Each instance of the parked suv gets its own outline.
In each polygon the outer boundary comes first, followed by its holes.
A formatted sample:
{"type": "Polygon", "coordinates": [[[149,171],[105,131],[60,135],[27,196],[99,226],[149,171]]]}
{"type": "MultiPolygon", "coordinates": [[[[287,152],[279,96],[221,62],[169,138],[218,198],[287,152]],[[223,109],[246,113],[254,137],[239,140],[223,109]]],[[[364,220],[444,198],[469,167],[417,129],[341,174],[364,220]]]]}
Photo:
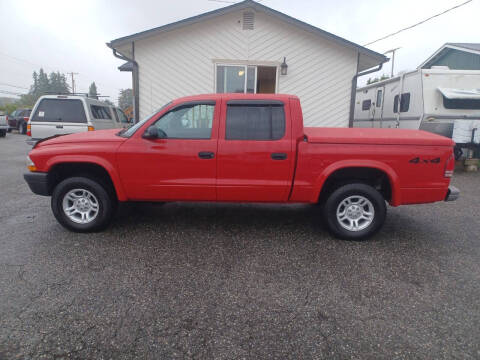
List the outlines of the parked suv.
{"type": "Polygon", "coordinates": [[[27,108],[23,109],[18,109],[8,116],[8,123],[9,127],[8,132],[9,132],[13,129],[19,130],[18,131],[22,134],[26,134],[27,132],[27,124],[31,113],[31,109],[25,109],[27,108]]]}
{"type": "Polygon", "coordinates": [[[5,112],[1,111],[0,112],[0,137],[5,137],[6,135],[6,133],[9,127],[8,126],[8,117],[5,112]]]}
{"type": "Polygon", "coordinates": [[[127,126],[129,122],[122,110],[95,99],[84,96],[72,95],[47,95],[39,98],[34,107],[32,113],[28,126],[28,134],[33,142],[52,136],[104,129],[119,128],[127,126]]]}

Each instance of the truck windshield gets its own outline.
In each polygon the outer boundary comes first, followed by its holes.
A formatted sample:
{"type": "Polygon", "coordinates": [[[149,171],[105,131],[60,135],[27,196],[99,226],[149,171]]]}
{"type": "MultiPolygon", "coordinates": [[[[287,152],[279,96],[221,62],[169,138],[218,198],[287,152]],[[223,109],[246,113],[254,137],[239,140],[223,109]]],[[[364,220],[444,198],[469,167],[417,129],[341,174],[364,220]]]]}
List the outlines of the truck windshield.
{"type": "Polygon", "coordinates": [[[172,102],[169,102],[142,120],[126,129],[119,132],[118,135],[124,137],[130,137],[140,128],[155,115],[164,109],[172,104],[172,102]]]}

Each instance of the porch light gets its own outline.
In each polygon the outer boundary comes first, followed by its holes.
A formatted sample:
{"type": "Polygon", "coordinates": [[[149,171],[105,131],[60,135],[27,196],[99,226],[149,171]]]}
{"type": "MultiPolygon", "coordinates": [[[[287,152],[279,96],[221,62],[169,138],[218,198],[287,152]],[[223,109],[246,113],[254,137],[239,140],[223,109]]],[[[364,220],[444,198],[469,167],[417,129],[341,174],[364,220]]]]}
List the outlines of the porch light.
{"type": "Polygon", "coordinates": [[[288,67],[287,63],[286,62],[286,57],[284,57],[283,62],[280,67],[281,67],[281,75],[287,75],[288,67]]]}

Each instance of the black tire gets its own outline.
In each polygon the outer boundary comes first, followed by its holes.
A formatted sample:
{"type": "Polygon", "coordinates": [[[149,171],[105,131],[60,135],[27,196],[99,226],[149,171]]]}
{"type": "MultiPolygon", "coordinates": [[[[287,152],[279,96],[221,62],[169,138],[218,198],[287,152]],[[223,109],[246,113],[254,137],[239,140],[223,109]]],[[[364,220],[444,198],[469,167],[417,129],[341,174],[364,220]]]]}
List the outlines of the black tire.
{"type": "Polygon", "coordinates": [[[116,199],[110,195],[108,191],[97,181],[84,177],[72,177],[64,180],[57,185],[54,190],[51,199],[51,208],[57,220],[61,225],[70,230],[76,232],[92,232],[99,231],[107,227],[111,220],[116,206],[116,199]],[[79,189],[86,190],[94,195],[98,203],[98,213],[89,223],[79,223],[72,221],[63,209],[63,202],[64,198],[70,191],[75,189],[79,189]]]}
{"type": "Polygon", "coordinates": [[[6,130],[0,130],[0,137],[5,137],[6,135],[6,130]]]}
{"type": "Polygon", "coordinates": [[[19,127],[19,133],[24,134],[24,136],[27,132],[27,124],[24,122],[22,122],[19,127]]]}
{"type": "MultiPolygon", "coordinates": [[[[374,235],[381,228],[385,221],[386,217],[386,207],[385,200],[379,192],[371,186],[361,183],[351,183],[338,188],[329,195],[324,207],[324,216],[327,225],[330,231],[335,237],[346,240],[355,240],[357,241],[364,240],[374,235]],[[342,223],[337,216],[337,208],[340,212],[339,216],[341,216],[341,210],[340,205],[344,200],[349,199],[354,202],[359,201],[363,198],[371,202],[363,207],[358,205],[353,210],[363,213],[364,210],[368,210],[372,205],[374,210],[373,218],[369,224],[368,220],[362,218],[353,220],[359,226],[360,230],[349,230],[343,226],[351,225],[351,220],[347,219],[342,223]]],[[[345,213],[347,210],[344,205],[345,213]]],[[[353,217],[357,216],[354,212],[353,217]]]]}

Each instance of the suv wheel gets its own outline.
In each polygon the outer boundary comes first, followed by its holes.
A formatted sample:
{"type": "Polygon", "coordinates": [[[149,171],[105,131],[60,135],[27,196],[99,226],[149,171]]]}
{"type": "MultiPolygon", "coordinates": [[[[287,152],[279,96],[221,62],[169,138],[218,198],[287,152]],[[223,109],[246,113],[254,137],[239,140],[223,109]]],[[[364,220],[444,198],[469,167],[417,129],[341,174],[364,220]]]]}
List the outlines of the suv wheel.
{"type": "Polygon", "coordinates": [[[0,137],[5,137],[6,135],[6,130],[0,130],[0,137]]]}
{"type": "Polygon", "coordinates": [[[72,177],[64,180],[56,186],[53,192],[51,200],[51,205],[54,215],[61,225],[70,230],[77,232],[89,232],[102,230],[108,225],[113,215],[115,200],[111,197],[106,189],[98,182],[88,178],[82,177],[72,177]]]}
{"type": "Polygon", "coordinates": [[[340,187],[331,193],[325,204],[324,210],[324,214],[329,229],[333,235],[339,238],[347,240],[363,240],[372,236],[380,229],[384,222],[386,217],[386,207],[384,198],[377,190],[370,186],[362,183],[352,183],[340,187]]]}

